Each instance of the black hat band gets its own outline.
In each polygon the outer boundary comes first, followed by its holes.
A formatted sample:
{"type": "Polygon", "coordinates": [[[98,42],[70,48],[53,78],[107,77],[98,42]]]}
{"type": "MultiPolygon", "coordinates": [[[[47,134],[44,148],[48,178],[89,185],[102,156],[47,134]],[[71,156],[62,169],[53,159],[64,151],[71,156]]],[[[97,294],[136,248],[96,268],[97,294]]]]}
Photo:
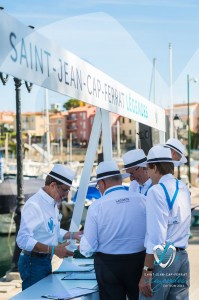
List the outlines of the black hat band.
{"type": "Polygon", "coordinates": [[[117,171],[111,171],[98,174],[97,175],[97,179],[99,179],[106,176],[117,175],[121,175],[120,171],[119,170],[117,171]]]}
{"type": "Polygon", "coordinates": [[[61,180],[66,182],[67,183],[72,184],[72,181],[65,177],[59,174],[52,171],[48,174],[54,176],[58,179],[62,179],[61,180]]]}
{"type": "Polygon", "coordinates": [[[165,147],[169,146],[167,147],[169,148],[173,148],[171,149],[175,150],[181,154],[183,154],[182,151],[181,151],[177,148],[174,146],[170,144],[165,144],[165,147]]]}
{"type": "Polygon", "coordinates": [[[168,162],[172,162],[172,159],[167,157],[168,158],[164,157],[160,157],[158,158],[149,159],[148,158],[147,163],[154,162],[165,162],[163,161],[168,162]]]}
{"type": "Polygon", "coordinates": [[[128,164],[124,165],[124,168],[129,168],[135,166],[139,164],[147,161],[147,158],[146,157],[142,159],[128,164]]]}

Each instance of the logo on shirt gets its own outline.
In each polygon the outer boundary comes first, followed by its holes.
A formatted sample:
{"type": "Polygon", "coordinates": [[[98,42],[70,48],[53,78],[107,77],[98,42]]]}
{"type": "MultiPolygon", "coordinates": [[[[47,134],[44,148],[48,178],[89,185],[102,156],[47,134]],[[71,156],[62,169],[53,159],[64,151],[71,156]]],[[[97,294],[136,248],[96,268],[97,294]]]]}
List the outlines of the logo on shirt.
{"type": "Polygon", "coordinates": [[[154,258],[155,258],[154,265],[159,265],[163,268],[169,267],[173,262],[176,256],[176,249],[171,243],[167,243],[164,247],[162,245],[158,245],[153,248],[154,258]]]}
{"type": "Polygon", "coordinates": [[[52,232],[53,233],[55,225],[53,221],[53,218],[51,217],[48,222],[49,233],[50,232],[52,232]]]}
{"type": "Polygon", "coordinates": [[[129,198],[122,198],[124,199],[120,199],[116,200],[116,204],[120,204],[129,202],[130,201],[129,198]]]}

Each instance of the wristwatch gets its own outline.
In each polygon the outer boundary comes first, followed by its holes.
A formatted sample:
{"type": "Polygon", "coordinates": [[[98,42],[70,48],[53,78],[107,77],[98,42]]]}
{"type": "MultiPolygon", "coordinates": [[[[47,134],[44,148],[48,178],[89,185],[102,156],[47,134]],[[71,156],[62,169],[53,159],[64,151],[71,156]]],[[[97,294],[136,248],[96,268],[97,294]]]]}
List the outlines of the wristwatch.
{"type": "Polygon", "coordinates": [[[70,239],[73,239],[74,237],[74,232],[70,232],[70,239]]]}
{"type": "Polygon", "coordinates": [[[143,270],[148,271],[153,271],[155,269],[145,266],[144,265],[143,270]]]}

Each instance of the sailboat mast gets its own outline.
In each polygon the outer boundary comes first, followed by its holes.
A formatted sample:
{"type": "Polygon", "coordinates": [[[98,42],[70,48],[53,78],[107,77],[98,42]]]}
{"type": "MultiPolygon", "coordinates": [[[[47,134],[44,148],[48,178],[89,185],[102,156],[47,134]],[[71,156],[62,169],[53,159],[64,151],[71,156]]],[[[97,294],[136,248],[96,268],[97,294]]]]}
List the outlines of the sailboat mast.
{"type": "Polygon", "coordinates": [[[153,61],[153,101],[155,105],[156,103],[156,58],[154,58],[153,61]]]}
{"type": "Polygon", "coordinates": [[[172,71],[173,73],[172,68],[172,45],[173,44],[169,43],[169,47],[170,59],[170,138],[173,138],[173,78],[172,78],[173,76],[172,71]]]}
{"type": "Polygon", "coordinates": [[[45,89],[45,99],[46,115],[46,139],[47,153],[47,157],[49,163],[50,160],[50,137],[49,122],[49,117],[48,102],[48,91],[49,90],[45,89]]]}

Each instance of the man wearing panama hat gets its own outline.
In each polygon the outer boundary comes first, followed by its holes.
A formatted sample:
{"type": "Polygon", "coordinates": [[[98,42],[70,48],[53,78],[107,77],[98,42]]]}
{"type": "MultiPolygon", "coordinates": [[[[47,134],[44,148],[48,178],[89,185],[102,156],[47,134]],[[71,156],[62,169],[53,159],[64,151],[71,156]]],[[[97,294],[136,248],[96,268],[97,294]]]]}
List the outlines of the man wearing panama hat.
{"type": "Polygon", "coordinates": [[[27,200],[22,210],[20,229],[17,236],[17,244],[22,250],[19,259],[18,267],[22,281],[22,288],[23,290],[50,274],[52,270],[51,263],[51,259],[54,254],[61,258],[74,255],[73,253],[65,248],[70,244],[66,242],[58,245],[58,243],[70,238],[79,239],[79,233],[70,233],[60,228],[61,217],[58,210],[57,205],[68,193],[72,185],[75,174],[73,170],[60,164],[55,164],[53,168],[46,178],[44,187],[42,188],[34,195],[27,200]]]}
{"type": "Polygon", "coordinates": [[[146,209],[147,221],[147,232],[145,240],[146,256],[142,276],[139,284],[140,292],[139,300],[150,299],[156,300],[165,299],[174,300],[181,299],[185,300],[188,299],[189,279],[190,274],[189,269],[189,262],[186,250],[188,243],[191,214],[190,201],[190,194],[188,188],[182,181],[175,179],[172,173],[173,166],[176,162],[172,160],[171,150],[159,145],[151,148],[147,157],[147,166],[149,175],[152,180],[153,185],[150,189],[147,195],[146,209]]]}
{"type": "Polygon", "coordinates": [[[149,177],[146,167],[146,163],[147,159],[145,154],[143,150],[141,149],[136,149],[126,152],[123,156],[124,168],[121,170],[125,170],[125,171],[130,174],[130,179],[131,181],[129,189],[132,192],[138,192],[146,196],[150,187],[152,186],[152,182],[150,178],[149,177]]]}
{"type": "Polygon", "coordinates": [[[84,234],[80,242],[80,250],[83,255],[88,257],[95,253],[94,264],[99,288],[100,300],[125,300],[127,295],[129,299],[138,299],[139,293],[138,285],[143,266],[143,256],[145,256],[144,241],[146,230],[145,201],[145,196],[138,193],[133,194],[125,189],[122,183],[122,179],[130,175],[126,173],[122,175],[115,161],[104,161],[99,164],[96,171],[96,179],[92,183],[96,182],[102,196],[99,200],[91,204],[88,210],[84,230],[84,234]]]}
{"type": "Polygon", "coordinates": [[[164,146],[171,149],[172,159],[175,161],[179,161],[179,166],[186,163],[187,161],[187,160],[184,154],[185,148],[185,147],[178,139],[174,138],[169,138],[171,139],[168,139],[164,146]]]}

